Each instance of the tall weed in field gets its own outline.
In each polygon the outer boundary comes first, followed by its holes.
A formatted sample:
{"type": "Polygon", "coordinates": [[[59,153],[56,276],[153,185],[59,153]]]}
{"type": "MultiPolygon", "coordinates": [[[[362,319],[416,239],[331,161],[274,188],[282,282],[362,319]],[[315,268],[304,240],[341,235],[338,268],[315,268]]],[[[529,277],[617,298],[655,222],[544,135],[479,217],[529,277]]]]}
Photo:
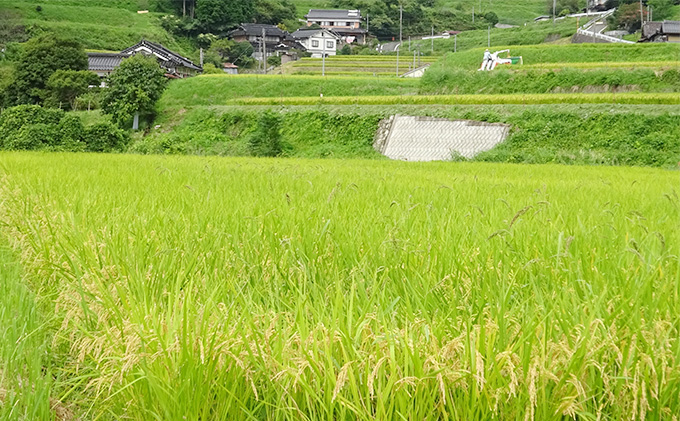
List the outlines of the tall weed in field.
{"type": "Polygon", "coordinates": [[[28,285],[37,292],[38,303],[61,322],[52,336],[59,363],[49,364],[59,380],[75,386],[65,401],[79,416],[139,419],[439,419],[638,419],[663,419],[678,413],[680,387],[678,325],[680,283],[677,174],[662,170],[546,166],[522,167],[486,164],[413,164],[389,162],[265,160],[112,156],[4,154],[0,214],[4,235],[20,253],[28,285]]]}

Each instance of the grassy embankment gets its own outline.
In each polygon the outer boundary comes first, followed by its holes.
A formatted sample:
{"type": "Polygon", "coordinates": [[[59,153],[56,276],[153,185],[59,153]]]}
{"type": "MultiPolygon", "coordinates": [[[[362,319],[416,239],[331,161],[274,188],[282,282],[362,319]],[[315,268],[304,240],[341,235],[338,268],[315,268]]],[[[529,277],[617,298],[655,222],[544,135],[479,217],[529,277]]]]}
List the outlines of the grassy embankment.
{"type": "Polygon", "coordinates": [[[317,104],[308,106],[220,106],[188,108],[180,117],[174,111],[169,111],[160,122],[161,127],[144,137],[137,138],[131,147],[131,151],[145,153],[248,155],[247,141],[256,128],[257,120],[262,111],[272,109],[278,112],[282,119],[281,133],[285,156],[345,158],[378,158],[382,157],[371,147],[379,120],[395,114],[422,115],[456,119],[469,119],[512,124],[513,129],[507,141],[490,152],[478,156],[475,160],[503,162],[629,165],[644,165],[672,167],[680,160],[680,115],[677,105],[605,105],[589,104],[513,105],[347,105],[317,104]]]}
{"type": "MultiPolygon", "coordinates": [[[[542,0],[523,0],[520,2],[513,0],[486,0],[481,3],[477,0],[439,0],[435,3],[437,8],[445,10],[460,11],[459,6],[462,10],[471,14],[473,6],[478,15],[480,11],[479,6],[482,5],[482,13],[489,11],[495,12],[498,16],[501,22],[505,23],[518,25],[531,20],[538,16],[546,13],[546,3],[542,0]]],[[[330,0],[291,0],[296,6],[298,15],[301,19],[311,9],[330,9],[335,8],[334,2],[330,0]]],[[[449,28],[453,30],[457,28],[449,28]]]]}
{"type": "MultiPolygon", "coordinates": [[[[680,45],[669,43],[650,43],[633,45],[619,44],[576,44],[554,45],[508,45],[494,47],[494,50],[510,49],[511,56],[522,56],[524,60],[524,66],[508,66],[512,69],[533,66],[575,67],[580,68],[587,64],[608,67],[612,65],[627,65],[632,67],[667,66],[680,66],[680,45]]],[[[478,70],[485,47],[470,50],[448,55],[435,65],[450,69],[478,70]]]]}
{"type": "Polygon", "coordinates": [[[680,90],[680,46],[668,44],[624,45],[594,44],[510,46],[511,56],[522,56],[526,65],[504,66],[490,73],[477,72],[484,49],[478,49],[447,55],[431,67],[422,79],[422,90],[426,92],[451,93],[513,93],[576,92],[620,91],[675,92],[680,90]]]}
{"type": "Polygon", "coordinates": [[[0,10],[8,10],[16,12],[20,17],[21,23],[27,27],[31,33],[46,31],[77,40],[87,49],[121,50],[135,44],[143,38],[153,40],[181,53],[193,50],[161,28],[158,13],[137,14],[137,10],[148,7],[147,1],[106,1],[96,0],[92,1],[54,0],[49,1],[25,0],[20,1],[8,0],[0,0],[0,10]],[[36,10],[37,5],[41,7],[41,11],[36,10]]]}
{"type": "MultiPolygon", "coordinates": [[[[576,19],[562,19],[556,23],[546,22],[528,23],[519,27],[503,29],[491,28],[490,44],[494,48],[498,46],[513,45],[532,45],[556,41],[563,38],[571,36],[576,33],[578,23],[576,19]]],[[[488,30],[476,30],[472,31],[465,31],[455,37],[434,40],[434,54],[453,52],[454,48],[459,52],[475,48],[488,47],[488,30]]],[[[430,53],[432,44],[431,40],[423,40],[412,43],[412,47],[420,43],[422,52],[430,53]]]]}
{"type": "Polygon", "coordinates": [[[411,164],[395,162],[224,159],[3,153],[0,211],[1,231],[23,266],[24,280],[17,286],[18,273],[3,271],[0,278],[14,292],[0,296],[2,397],[0,410],[17,418],[51,419],[48,406],[71,410],[77,418],[174,419],[400,419],[541,419],[661,419],[680,412],[679,334],[680,286],[677,173],[650,169],[537,166],[522,168],[493,164],[411,164]]]}
{"type": "MultiPolygon", "coordinates": [[[[526,71],[484,73],[471,70],[457,70],[451,62],[464,69],[477,54],[471,52],[448,55],[446,62],[421,81],[411,79],[284,76],[213,77],[199,78],[173,83],[161,101],[160,112],[162,129],[151,131],[151,136],[137,140],[132,149],[140,152],[245,155],[248,136],[252,132],[258,113],[267,108],[279,110],[283,118],[284,153],[290,156],[377,157],[370,146],[379,120],[395,113],[474,119],[512,124],[514,130],[505,145],[498,148],[498,152],[481,155],[476,159],[518,162],[595,163],[672,166],[678,159],[679,144],[674,140],[680,137],[677,91],[680,87],[677,71],[672,69],[655,74],[653,69],[645,68],[633,72],[626,69],[584,71],[577,69],[550,72],[537,70],[538,76],[526,71]],[[583,90],[615,91],[621,89],[643,89],[665,93],[537,94],[525,93],[583,90]],[[456,90],[475,95],[430,95],[456,90]],[[495,91],[515,94],[480,94],[495,91]],[[458,85],[453,88],[447,84],[452,80],[458,85]],[[581,86],[576,85],[575,78],[580,78],[581,86]],[[609,115],[611,110],[616,110],[616,116],[609,115]]],[[[580,48],[569,46],[555,48],[544,46],[523,47],[528,59],[548,62],[558,60],[594,60],[597,55],[613,62],[617,60],[640,60],[644,55],[655,60],[673,53],[676,47],[656,46],[623,49],[617,46],[599,45],[580,48]]]]}

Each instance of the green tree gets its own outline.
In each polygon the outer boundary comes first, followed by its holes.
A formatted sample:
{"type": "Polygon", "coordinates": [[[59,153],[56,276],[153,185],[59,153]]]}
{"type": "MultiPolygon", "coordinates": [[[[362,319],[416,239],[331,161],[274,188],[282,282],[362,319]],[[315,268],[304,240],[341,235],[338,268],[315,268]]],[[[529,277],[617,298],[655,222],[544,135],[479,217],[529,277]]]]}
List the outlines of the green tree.
{"type": "Polygon", "coordinates": [[[656,21],[672,18],[673,12],[674,0],[648,0],[648,4],[652,9],[652,18],[656,21]]]}
{"type": "Polygon", "coordinates": [[[253,62],[252,55],[254,51],[252,45],[248,42],[236,42],[224,38],[212,43],[208,55],[213,54],[219,56],[220,63],[214,63],[221,66],[222,62],[230,62],[242,67],[249,67],[253,62]]]}
{"type": "Polygon", "coordinates": [[[285,21],[293,21],[296,16],[296,6],[289,0],[255,0],[255,21],[259,23],[264,23],[276,25],[284,22],[285,21]]]}
{"type": "MultiPolygon", "coordinates": [[[[630,3],[628,4],[621,4],[615,13],[611,16],[608,21],[611,26],[631,32],[638,30],[641,26],[641,20],[639,3],[630,3]]],[[[643,9],[643,15],[646,20],[647,18],[647,14],[646,9],[643,9]]]]}
{"type": "Polygon", "coordinates": [[[51,93],[50,101],[52,105],[66,104],[70,109],[74,109],[76,98],[88,91],[89,86],[95,85],[99,85],[99,77],[95,73],[88,71],[66,70],[58,70],[50,76],[47,83],[47,87],[51,93]]]}
{"type": "Polygon", "coordinates": [[[198,0],[196,5],[195,18],[201,31],[216,34],[222,34],[241,23],[248,22],[252,19],[255,14],[254,0],[241,0],[237,1],[227,0],[198,0]]]}
{"type": "MultiPolygon", "coordinates": [[[[119,67],[112,73],[107,82],[108,87],[102,100],[102,108],[104,112],[111,115],[113,121],[121,126],[127,125],[134,117],[136,121],[139,116],[146,117],[153,116],[154,106],[161,95],[166,86],[167,80],[164,76],[164,72],[153,57],[148,57],[138,54],[123,61],[119,67]]],[[[138,128],[133,123],[133,128],[138,128]]]]}
{"type": "Polygon", "coordinates": [[[49,95],[47,83],[52,74],[59,70],[86,70],[88,65],[87,56],[82,47],[78,42],[61,38],[52,34],[44,34],[28,41],[25,45],[16,67],[15,79],[9,91],[10,101],[17,104],[37,104],[43,102],[49,95]]]}
{"type": "Polygon", "coordinates": [[[490,24],[493,26],[495,26],[499,21],[499,19],[496,13],[492,11],[489,11],[491,12],[487,12],[484,16],[484,19],[490,24]]]}

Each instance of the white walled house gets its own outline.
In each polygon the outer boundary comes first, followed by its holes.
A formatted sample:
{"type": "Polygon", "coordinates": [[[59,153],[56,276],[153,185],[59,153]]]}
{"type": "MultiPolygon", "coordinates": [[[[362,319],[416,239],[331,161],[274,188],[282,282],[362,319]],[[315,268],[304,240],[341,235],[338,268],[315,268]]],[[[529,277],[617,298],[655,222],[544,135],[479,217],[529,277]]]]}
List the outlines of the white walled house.
{"type": "Polygon", "coordinates": [[[339,35],[342,41],[349,44],[355,42],[361,44],[365,44],[367,40],[368,31],[360,27],[363,20],[360,10],[328,9],[312,9],[305,16],[307,26],[318,25],[324,29],[328,29],[339,35]]]}
{"type": "Polygon", "coordinates": [[[324,29],[303,29],[295,31],[292,35],[295,40],[304,46],[307,52],[311,53],[311,58],[322,58],[325,53],[326,57],[331,56],[335,56],[340,42],[340,36],[330,30],[324,29]]]}

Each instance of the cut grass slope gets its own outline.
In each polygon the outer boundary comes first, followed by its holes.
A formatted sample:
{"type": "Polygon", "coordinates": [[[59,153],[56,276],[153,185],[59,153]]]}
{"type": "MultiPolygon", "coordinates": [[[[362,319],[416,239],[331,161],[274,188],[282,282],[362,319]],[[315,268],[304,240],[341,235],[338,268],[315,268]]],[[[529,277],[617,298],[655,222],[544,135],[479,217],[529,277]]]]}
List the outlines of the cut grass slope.
{"type": "Polygon", "coordinates": [[[248,155],[247,141],[256,128],[258,116],[265,110],[272,109],[281,115],[284,155],[297,157],[370,158],[380,157],[371,147],[380,120],[394,114],[421,115],[457,119],[467,119],[510,124],[513,128],[510,138],[500,147],[476,159],[505,162],[630,165],[673,166],[680,160],[680,110],[677,105],[630,105],[610,104],[605,107],[598,105],[564,105],[564,100],[552,105],[453,105],[449,106],[419,105],[330,105],[319,103],[302,106],[267,107],[260,106],[195,107],[178,114],[171,109],[161,116],[160,129],[151,131],[149,136],[137,138],[130,151],[145,153],[248,155]]]}
{"type": "Polygon", "coordinates": [[[300,96],[346,96],[377,95],[383,94],[406,95],[412,95],[418,93],[418,86],[420,82],[416,79],[349,77],[333,77],[286,75],[240,75],[236,76],[224,75],[207,75],[188,79],[173,81],[163,95],[159,103],[159,109],[189,107],[199,105],[222,105],[237,98],[250,97],[284,97],[293,95],[300,96]]]}
{"type": "Polygon", "coordinates": [[[188,49],[160,26],[157,13],[136,14],[135,2],[121,1],[117,2],[85,1],[52,1],[48,2],[28,0],[19,1],[9,0],[0,0],[0,9],[13,10],[21,16],[21,22],[28,27],[31,33],[46,31],[77,40],[82,43],[85,48],[94,49],[119,51],[145,39],[161,43],[169,48],[184,54],[188,49]],[[43,8],[39,13],[36,9],[37,5],[43,8]]]}
{"type": "MultiPolygon", "coordinates": [[[[555,41],[562,38],[571,36],[576,33],[578,23],[576,19],[571,18],[561,20],[555,23],[547,22],[528,23],[524,26],[504,29],[490,28],[490,43],[491,47],[510,45],[532,45],[555,41]]],[[[456,51],[465,51],[473,48],[488,47],[489,39],[487,30],[463,31],[455,37],[434,40],[434,54],[441,54],[456,51]]],[[[415,43],[421,45],[421,52],[431,52],[432,40],[422,40],[415,43]]]]}
{"type": "MultiPolygon", "coordinates": [[[[680,240],[677,172],[651,169],[474,164],[147,157],[127,155],[1,154],[0,229],[18,250],[28,287],[37,292],[40,306],[55,319],[53,362],[46,367],[36,361],[25,361],[31,369],[50,371],[77,419],[381,419],[592,419],[663,419],[680,412],[679,269],[680,240]]],[[[28,387],[26,392],[47,406],[50,397],[28,387]]]]}

